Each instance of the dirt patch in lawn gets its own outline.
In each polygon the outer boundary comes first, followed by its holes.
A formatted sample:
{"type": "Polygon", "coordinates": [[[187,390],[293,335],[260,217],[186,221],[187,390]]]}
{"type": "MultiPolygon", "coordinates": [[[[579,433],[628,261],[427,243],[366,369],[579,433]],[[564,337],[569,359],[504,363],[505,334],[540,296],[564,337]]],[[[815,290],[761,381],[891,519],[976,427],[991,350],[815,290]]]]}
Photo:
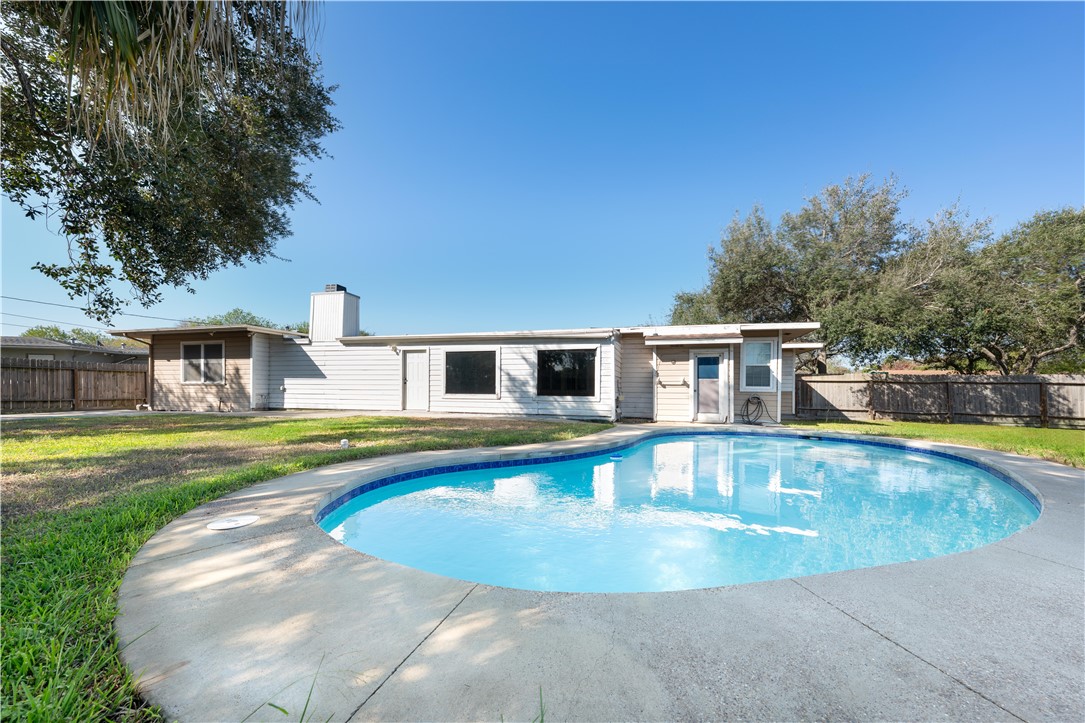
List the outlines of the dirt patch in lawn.
{"type": "Polygon", "coordinates": [[[136,417],[107,417],[4,422],[0,490],[3,519],[95,505],[121,493],[172,485],[261,462],[286,462],[306,455],[327,454],[330,462],[409,451],[517,444],[570,438],[605,428],[599,424],[499,419],[460,419],[373,417],[354,417],[323,419],[289,419],[222,417],[210,415],[151,415],[136,417]],[[340,450],[340,438],[349,440],[349,450],[340,450]]]}

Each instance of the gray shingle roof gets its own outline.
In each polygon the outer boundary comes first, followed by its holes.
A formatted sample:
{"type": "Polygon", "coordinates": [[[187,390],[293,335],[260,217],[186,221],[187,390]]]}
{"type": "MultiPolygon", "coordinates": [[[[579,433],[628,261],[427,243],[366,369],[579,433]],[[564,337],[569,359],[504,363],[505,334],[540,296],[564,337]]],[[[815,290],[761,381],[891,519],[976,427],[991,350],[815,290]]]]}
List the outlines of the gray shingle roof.
{"type": "Polygon", "coordinates": [[[101,346],[79,343],[66,343],[43,338],[19,336],[1,336],[0,341],[0,346],[31,349],[70,350],[85,352],[93,352],[124,356],[144,356],[148,353],[145,347],[133,345],[122,349],[114,347],[101,346]]]}

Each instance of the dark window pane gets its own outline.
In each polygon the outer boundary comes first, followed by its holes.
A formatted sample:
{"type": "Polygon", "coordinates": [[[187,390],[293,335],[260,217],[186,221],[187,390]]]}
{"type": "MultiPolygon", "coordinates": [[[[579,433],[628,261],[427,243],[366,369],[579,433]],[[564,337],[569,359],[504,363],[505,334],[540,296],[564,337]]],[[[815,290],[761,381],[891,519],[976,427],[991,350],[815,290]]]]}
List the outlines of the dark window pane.
{"type": "Polygon", "coordinates": [[[224,346],[221,342],[216,344],[204,344],[204,357],[207,359],[220,359],[224,358],[224,346]]]}
{"type": "Polygon", "coordinates": [[[202,346],[197,344],[182,346],[182,373],[184,382],[202,382],[202,346]]]}
{"type": "Polygon", "coordinates": [[[204,381],[207,383],[222,383],[224,380],[224,360],[220,358],[216,359],[210,358],[205,360],[204,373],[204,381]]]}
{"type": "Polygon", "coordinates": [[[719,379],[719,357],[697,357],[697,375],[699,379],[719,379]]]}
{"type": "Polygon", "coordinates": [[[746,385],[749,387],[762,387],[767,388],[771,386],[771,374],[769,366],[746,366],[746,385]]]}
{"type": "Polygon", "coordinates": [[[596,383],[595,374],[596,350],[539,350],[538,355],[538,379],[537,392],[538,396],[595,396],[596,383]]]}
{"type": "Polygon", "coordinates": [[[183,382],[202,382],[201,368],[202,370],[201,360],[198,356],[194,359],[190,358],[186,352],[183,364],[183,382]]]}
{"type": "Polygon", "coordinates": [[[496,394],[496,351],[469,351],[465,352],[445,352],[445,394],[496,394]]]}

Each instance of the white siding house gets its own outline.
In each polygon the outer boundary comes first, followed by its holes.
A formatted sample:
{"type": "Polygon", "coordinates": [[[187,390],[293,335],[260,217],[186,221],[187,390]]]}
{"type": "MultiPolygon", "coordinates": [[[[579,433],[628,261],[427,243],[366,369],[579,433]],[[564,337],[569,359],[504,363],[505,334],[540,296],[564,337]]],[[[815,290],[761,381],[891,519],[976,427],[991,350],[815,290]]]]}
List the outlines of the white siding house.
{"type": "Polygon", "coordinates": [[[817,344],[794,344],[794,340],[818,328],[818,324],[729,324],[383,336],[360,336],[359,297],[335,284],[311,295],[309,334],[250,326],[139,329],[113,333],[151,343],[155,383],[154,408],[179,409],[192,402],[194,409],[328,409],[570,417],[583,419],[732,422],[758,397],[758,409],[772,421],[794,412],[794,347],[811,348],[817,344]],[[181,373],[185,345],[217,350],[224,339],[226,377],[181,373]]]}

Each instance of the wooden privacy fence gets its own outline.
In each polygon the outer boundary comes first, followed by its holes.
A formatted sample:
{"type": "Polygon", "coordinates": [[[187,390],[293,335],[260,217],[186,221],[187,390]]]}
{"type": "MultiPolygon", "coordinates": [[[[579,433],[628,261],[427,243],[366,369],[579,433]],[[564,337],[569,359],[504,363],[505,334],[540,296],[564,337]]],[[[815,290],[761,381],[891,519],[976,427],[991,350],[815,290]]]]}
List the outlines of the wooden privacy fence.
{"type": "Polygon", "coordinates": [[[121,364],[15,359],[0,359],[0,409],[7,412],[58,411],[104,409],[135,409],[137,405],[147,403],[147,366],[143,364],[121,364]]]}
{"type": "Polygon", "coordinates": [[[823,419],[872,419],[884,418],[908,421],[935,421],[955,423],[983,423],[1062,427],[1085,427],[1085,375],[1039,375],[1017,376],[957,375],[887,375],[847,374],[843,375],[801,375],[796,378],[796,414],[800,417],[823,419]]]}

